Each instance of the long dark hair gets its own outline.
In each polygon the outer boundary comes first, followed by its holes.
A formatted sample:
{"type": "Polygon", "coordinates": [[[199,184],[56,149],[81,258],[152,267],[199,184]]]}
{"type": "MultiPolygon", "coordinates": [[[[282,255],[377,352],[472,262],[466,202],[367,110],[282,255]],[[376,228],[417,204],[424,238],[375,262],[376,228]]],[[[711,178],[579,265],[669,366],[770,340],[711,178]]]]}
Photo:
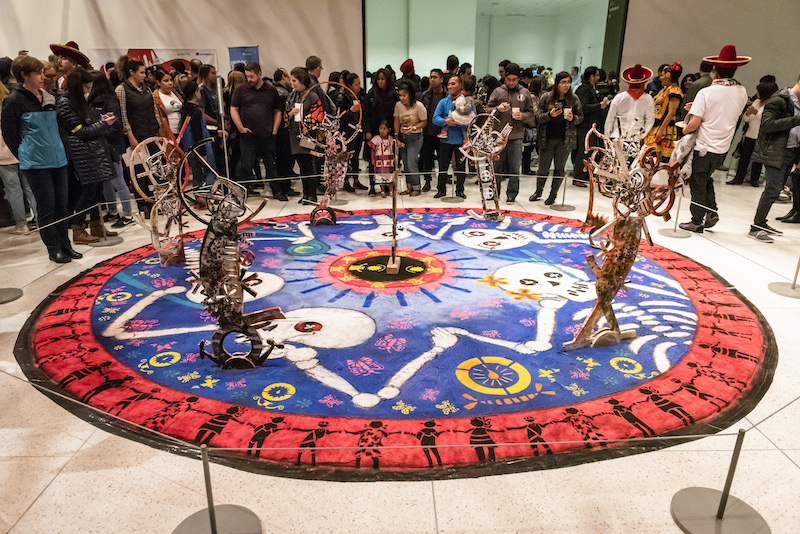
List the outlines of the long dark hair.
{"type": "Polygon", "coordinates": [[[412,107],[414,106],[417,100],[416,97],[416,93],[414,88],[411,82],[405,80],[400,82],[398,90],[401,91],[406,91],[409,97],[409,106],[412,107]]]}
{"type": "MultiPolygon", "coordinates": [[[[552,90],[553,96],[552,101],[553,103],[559,100],[560,95],[558,90],[558,86],[560,81],[566,78],[571,78],[571,74],[565,71],[561,71],[555,76],[553,89],[552,90]]],[[[564,98],[570,97],[573,95],[570,84],[567,92],[564,94],[564,98]]]]}
{"type": "Polygon", "coordinates": [[[102,72],[96,71],[89,72],[93,85],[92,89],[88,97],[88,104],[93,107],[98,107],[102,108],[115,98],[116,100],[116,96],[110,82],[102,72]]]}
{"type": "Polygon", "coordinates": [[[91,123],[91,116],[90,107],[84,95],[83,84],[89,83],[93,81],[91,76],[82,66],[76,66],[66,77],[64,85],[64,92],[69,101],[72,108],[82,123],[87,124],[91,123]]]}

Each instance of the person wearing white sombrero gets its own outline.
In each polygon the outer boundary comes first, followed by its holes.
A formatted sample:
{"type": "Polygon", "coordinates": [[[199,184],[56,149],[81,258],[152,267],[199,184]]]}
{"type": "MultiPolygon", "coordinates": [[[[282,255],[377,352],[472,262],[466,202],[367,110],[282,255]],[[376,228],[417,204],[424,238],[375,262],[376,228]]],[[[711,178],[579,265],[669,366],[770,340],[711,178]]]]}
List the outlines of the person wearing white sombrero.
{"type": "Polygon", "coordinates": [[[723,162],[730,146],[739,118],[748,101],[747,91],[733,77],[737,68],[748,63],[752,58],[745,56],[738,56],[734,45],[725,45],[717,56],[709,56],[702,59],[714,65],[715,78],[711,85],[699,91],[688,112],[683,133],[687,135],[696,132],[692,172],[689,182],[692,200],[691,210],[692,220],[680,225],[682,229],[700,233],[705,229],[713,227],[719,221],[712,174],[723,162]]]}
{"type": "Polygon", "coordinates": [[[654,125],[654,102],[652,96],[644,92],[644,86],[654,73],[650,69],[637,64],[624,70],[621,79],[629,85],[627,91],[621,92],[616,95],[609,106],[605,124],[605,134],[612,138],[632,138],[641,140],[654,125]]]}

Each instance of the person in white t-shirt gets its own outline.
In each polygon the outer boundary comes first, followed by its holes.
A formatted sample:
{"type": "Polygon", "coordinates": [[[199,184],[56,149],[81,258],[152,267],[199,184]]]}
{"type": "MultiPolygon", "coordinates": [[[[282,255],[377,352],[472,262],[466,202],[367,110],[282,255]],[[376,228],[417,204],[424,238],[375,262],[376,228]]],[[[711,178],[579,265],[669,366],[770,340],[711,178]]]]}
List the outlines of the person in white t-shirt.
{"type": "Polygon", "coordinates": [[[750,61],[751,57],[737,56],[734,45],[725,45],[718,56],[707,57],[703,59],[714,65],[715,78],[711,85],[699,91],[693,103],[687,104],[687,123],[683,131],[684,135],[696,132],[696,140],[694,151],[691,176],[689,180],[692,203],[690,210],[692,215],[691,221],[679,225],[682,229],[701,234],[704,229],[713,227],[719,221],[712,174],[722,163],[730,146],[739,118],[748,101],[747,91],[733,77],[737,67],[744,65],[750,61]]]}
{"type": "Polygon", "coordinates": [[[644,92],[644,86],[653,74],[652,70],[637,64],[635,66],[625,69],[622,74],[622,79],[630,85],[627,91],[618,93],[613,99],[609,107],[605,125],[605,132],[611,139],[622,138],[633,138],[641,140],[652,127],[654,123],[654,102],[652,96],[644,92]]]}
{"type": "Polygon", "coordinates": [[[181,128],[180,119],[183,102],[180,96],[174,89],[172,76],[164,70],[157,70],[155,76],[158,87],[154,94],[154,103],[159,121],[160,133],[162,137],[177,137],[181,128]],[[166,126],[170,129],[167,131],[166,126]]]}

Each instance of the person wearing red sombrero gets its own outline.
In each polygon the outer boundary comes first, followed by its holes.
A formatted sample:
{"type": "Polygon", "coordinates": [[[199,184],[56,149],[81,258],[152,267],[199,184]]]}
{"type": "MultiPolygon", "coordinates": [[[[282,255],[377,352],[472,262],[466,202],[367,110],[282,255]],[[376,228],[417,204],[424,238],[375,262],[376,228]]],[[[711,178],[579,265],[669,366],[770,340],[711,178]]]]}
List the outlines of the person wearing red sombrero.
{"type": "Polygon", "coordinates": [[[609,106],[605,124],[605,134],[612,138],[632,138],[641,140],[654,124],[654,102],[652,96],[644,92],[644,86],[653,74],[652,70],[637,64],[622,71],[622,80],[628,84],[628,91],[621,92],[616,95],[609,106]]]}
{"type": "Polygon", "coordinates": [[[79,65],[85,68],[90,68],[90,62],[88,57],[79,50],[78,44],[73,41],[70,41],[65,44],[51,44],[50,49],[59,59],[60,64],[59,73],[60,78],[57,81],[57,87],[60,88],[66,76],[74,67],[79,65]]]}
{"type": "Polygon", "coordinates": [[[715,78],[710,86],[700,90],[688,110],[687,123],[683,130],[684,135],[695,133],[696,137],[692,163],[692,173],[689,179],[692,201],[691,209],[692,221],[680,224],[682,229],[698,233],[717,224],[719,220],[712,173],[722,164],[730,146],[739,118],[748,100],[747,91],[733,77],[737,68],[749,62],[751,58],[738,55],[733,45],[725,45],[717,56],[709,56],[702,59],[714,65],[715,78]]]}

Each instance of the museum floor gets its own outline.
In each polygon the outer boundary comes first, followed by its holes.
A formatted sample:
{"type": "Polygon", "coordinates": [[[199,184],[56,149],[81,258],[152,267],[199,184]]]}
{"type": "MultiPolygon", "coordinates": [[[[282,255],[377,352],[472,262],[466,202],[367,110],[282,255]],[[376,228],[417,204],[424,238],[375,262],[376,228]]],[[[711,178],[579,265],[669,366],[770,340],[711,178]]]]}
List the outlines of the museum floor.
{"type": "MultiPolygon", "coordinates": [[[[658,451],[552,470],[454,480],[348,483],[287,479],[254,474],[212,464],[211,469],[216,504],[240,504],[260,516],[265,532],[431,532],[452,533],[525,532],[598,533],[679,533],[670,515],[670,501],[676,492],[691,485],[722,489],[738,427],[747,429],[797,398],[800,369],[794,331],[799,321],[798,301],[770,292],[768,283],[792,280],[800,248],[800,226],[769,222],[786,233],[772,244],[763,244],[746,238],[761,188],[725,185],[723,173],[718,172],[716,182],[721,221],[713,230],[683,239],[661,236],[657,230],[673,226],[651,216],[648,223],[655,242],[683,254],[716,271],[760,310],[776,333],[780,360],[769,392],[745,419],[716,435],[658,451]]],[[[0,308],[0,533],[170,532],[185,518],[206,506],[201,463],[105,432],[66,411],[29,385],[11,353],[19,331],[31,311],[54,289],[100,261],[149,243],[149,235],[136,225],[124,229],[122,245],[102,248],[81,247],[84,258],[63,266],[48,261],[38,235],[13,236],[2,230],[2,287],[22,287],[25,296],[0,308]]],[[[797,445],[800,404],[792,404],[747,433],[731,493],[759,511],[775,533],[796,532],[800,519],[800,450],[797,445]]],[[[541,202],[528,202],[534,180],[523,180],[518,202],[503,208],[581,218],[586,214],[587,190],[568,187],[565,201],[576,206],[574,212],[553,212],[541,202]]],[[[442,204],[429,193],[416,198],[400,197],[402,207],[443,206],[479,207],[477,188],[470,179],[464,204],[442,204]]],[[[347,209],[389,208],[392,201],[343,192],[347,209]]],[[[309,207],[269,200],[262,217],[310,212],[309,207]]],[[[772,218],[788,212],[788,204],[775,204],[772,218]]],[[[683,203],[680,222],[688,220],[687,202],[683,203]]],[[[607,209],[606,198],[597,203],[607,209]]]]}

